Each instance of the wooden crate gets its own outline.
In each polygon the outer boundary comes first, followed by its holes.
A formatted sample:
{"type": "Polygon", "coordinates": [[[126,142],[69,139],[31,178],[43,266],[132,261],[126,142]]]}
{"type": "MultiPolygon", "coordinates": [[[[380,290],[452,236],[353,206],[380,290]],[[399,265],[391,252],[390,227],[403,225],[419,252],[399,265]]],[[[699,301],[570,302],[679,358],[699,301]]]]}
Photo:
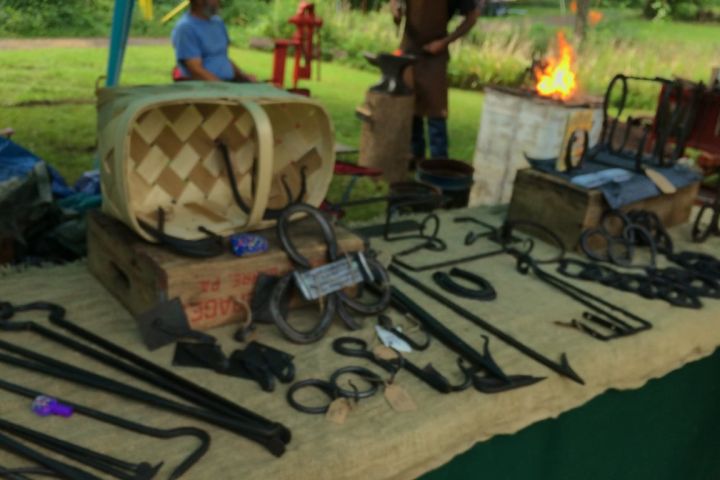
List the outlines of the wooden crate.
{"type": "MultiPolygon", "coordinates": [[[[577,247],[580,236],[583,231],[598,225],[603,212],[609,208],[600,190],[588,190],[572,184],[555,176],[529,168],[518,171],[508,214],[508,220],[531,220],[547,227],[558,234],[568,248],[573,249],[577,247]]],[[[699,189],[699,181],[686,187],[680,189],[672,195],[661,195],[627,205],[620,209],[624,211],[635,210],[646,210],[655,212],[667,228],[687,222],[690,216],[691,210],[699,189]]]]}
{"type": "MultiPolygon", "coordinates": [[[[242,258],[235,257],[230,252],[211,259],[196,259],[177,255],[158,245],[145,242],[122,223],[102,213],[94,212],[89,216],[88,239],[88,268],[108,290],[135,316],[147,310],[160,301],[180,297],[192,327],[201,331],[227,323],[243,321],[247,314],[247,308],[253,293],[256,278],[261,272],[280,274],[288,273],[293,267],[276,239],[274,228],[259,232],[269,240],[270,249],[265,253],[242,258]]],[[[325,262],[326,248],[311,219],[299,221],[292,229],[293,238],[301,253],[318,265],[325,262]]],[[[338,241],[341,253],[364,250],[363,239],[346,230],[337,228],[338,241]]]]}

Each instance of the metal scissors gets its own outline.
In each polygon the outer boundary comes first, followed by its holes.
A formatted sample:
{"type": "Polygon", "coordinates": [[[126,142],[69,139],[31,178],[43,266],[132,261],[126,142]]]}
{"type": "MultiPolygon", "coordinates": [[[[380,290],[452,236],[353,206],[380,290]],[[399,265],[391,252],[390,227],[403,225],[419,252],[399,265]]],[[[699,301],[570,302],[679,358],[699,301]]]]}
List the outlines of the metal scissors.
{"type": "Polygon", "coordinates": [[[379,358],[371,351],[368,348],[367,342],[359,338],[351,337],[340,337],[333,341],[333,350],[341,355],[361,358],[365,358],[389,373],[394,374],[402,367],[402,361],[400,356],[395,360],[392,361],[379,358]]]}
{"type": "Polygon", "coordinates": [[[379,391],[379,387],[385,383],[381,377],[366,368],[358,366],[348,366],[338,369],[333,373],[328,381],[314,378],[303,380],[292,385],[286,394],[286,398],[291,407],[301,412],[311,414],[325,414],[329,409],[331,402],[339,398],[344,398],[353,399],[357,402],[361,399],[368,398],[374,395],[379,391]],[[328,403],[317,406],[310,406],[299,403],[295,396],[298,391],[306,388],[314,388],[325,394],[329,399],[328,403]],[[350,390],[340,387],[339,382],[340,377],[347,374],[352,374],[357,376],[369,384],[368,388],[364,390],[359,390],[353,383],[349,382],[353,390],[350,390]]]}
{"type": "Polygon", "coordinates": [[[447,378],[440,373],[430,364],[423,368],[421,368],[400,355],[399,351],[397,360],[390,361],[378,358],[368,349],[367,342],[361,339],[352,337],[340,337],[333,342],[333,349],[342,355],[366,358],[392,374],[395,375],[399,369],[404,368],[414,376],[432,388],[441,393],[445,394],[457,391],[462,391],[468,388],[472,385],[472,375],[476,372],[471,372],[461,367],[464,378],[463,382],[458,385],[451,385],[447,378]]]}

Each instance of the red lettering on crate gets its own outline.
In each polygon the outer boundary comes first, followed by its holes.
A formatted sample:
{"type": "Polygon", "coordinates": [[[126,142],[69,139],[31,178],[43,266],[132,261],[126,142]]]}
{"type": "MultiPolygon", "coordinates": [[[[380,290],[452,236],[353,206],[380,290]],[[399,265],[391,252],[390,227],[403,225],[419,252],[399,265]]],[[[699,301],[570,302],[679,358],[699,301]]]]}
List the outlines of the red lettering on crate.
{"type": "Polygon", "coordinates": [[[248,302],[251,296],[249,291],[239,295],[224,297],[207,298],[199,300],[193,303],[185,305],[186,313],[191,324],[206,323],[210,321],[226,319],[230,316],[244,313],[247,308],[242,302],[248,302]]]}
{"type": "Polygon", "coordinates": [[[242,306],[236,302],[234,298],[228,297],[220,300],[220,314],[223,316],[227,316],[231,314],[241,313],[243,310],[242,306]]]}
{"type": "Polygon", "coordinates": [[[203,309],[201,303],[192,303],[190,304],[186,304],[185,307],[186,315],[188,316],[188,320],[191,325],[203,321],[203,309]]]}
{"type": "Polygon", "coordinates": [[[252,272],[246,273],[237,272],[232,274],[231,283],[233,288],[245,287],[254,284],[258,276],[258,272],[252,272]]]}
{"type": "Polygon", "coordinates": [[[252,272],[235,272],[230,275],[230,281],[233,288],[238,288],[252,286],[255,284],[260,273],[264,273],[270,275],[279,275],[281,272],[278,267],[271,267],[261,272],[256,271],[252,272]]]}
{"type": "Polygon", "coordinates": [[[204,319],[212,319],[218,316],[218,303],[217,299],[208,299],[203,301],[203,315],[204,319]]]}
{"type": "Polygon", "coordinates": [[[215,292],[219,291],[221,285],[221,281],[220,277],[217,277],[213,279],[204,279],[199,282],[199,287],[203,293],[215,292]]]}

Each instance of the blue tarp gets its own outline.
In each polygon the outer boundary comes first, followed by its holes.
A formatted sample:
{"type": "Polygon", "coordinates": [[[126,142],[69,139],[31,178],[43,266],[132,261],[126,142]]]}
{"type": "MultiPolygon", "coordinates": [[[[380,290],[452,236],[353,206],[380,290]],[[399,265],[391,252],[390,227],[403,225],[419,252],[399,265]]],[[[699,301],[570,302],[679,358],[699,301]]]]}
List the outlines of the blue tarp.
{"type": "MultiPolygon", "coordinates": [[[[632,173],[620,182],[610,181],[598,186],[611,209],[617,209],[623,206],[649,198],[661,195],[661,191],[645,174],[634,171],[635,165],[634,161],[605,152],[600,152],[593,156],[593,160],[584,160],[581,168],[575,169],[570,172],[560,172],[555,169],[556,159],[548,160],[528,160],[534,168],[566,179],[570,181],[575,177],[594,173],[613,168],[622,168],[632,173]]],[[[652,168],[663,175],[677,188],[682,188],[700,180],[701,175],[684,166],[676,165],[670,167],[664,167],[652,166],[652,168]]]]}
{"type": "Polygon", "coordinates": [[[85,212],[99,207],[101,203],[99,176],[97,171],[85,173],[72,189],[58,172],[31,152],[8,139],[0,138],[0,234],[13,238],[13,257],[10,262],[34,264],[41,261],[70,261],[85,255],[86,221],[85,212]]]}
{"type": "MultiPolygon", "coordinates": [[[[13,178],[24,178],[29,175],[35,165],[43,161],[34,154],[16,143],[6,138],[0,137],[0,184],[13,178]]],[[[69,199],[79,196],[83,198],[92,197],[100,198],[100,179],[98,170],[85,172],[77,181],[73,187],[68,186],[67,182],[55,168],[46,164],[50,177],[53,197],[57,200],[63,199],[67,202],[74,203],[69,199]]],[[[98,202],[94,198],[93,203],[98,202]]]]}
{"type": "MultiPolygon", "coordinates": [[[[32,153],[9,139],[0,137],[0,184],[12,178],[23,178],[28,175],[36,163],[43,161],[32,153]]],[[[52,167],[48,165],[48,169],[51,177],[52,193],[55,198],[64,198],[76,192],[67,185],[65,180],[59,172],[52,167]]]]}

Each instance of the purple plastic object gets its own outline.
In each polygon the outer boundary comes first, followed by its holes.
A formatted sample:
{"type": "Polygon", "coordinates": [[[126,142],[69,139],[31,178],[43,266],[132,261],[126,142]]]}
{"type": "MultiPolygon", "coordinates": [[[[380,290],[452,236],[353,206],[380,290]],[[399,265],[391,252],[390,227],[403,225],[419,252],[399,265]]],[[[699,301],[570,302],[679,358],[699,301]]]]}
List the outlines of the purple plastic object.
{"type": "Polygon", "coordinates": [[[251,234],[235,234],[230,237],[230,243],[234,254],[240,257],[253,254],[260,253],[267,251],[269,246],[267,239],[259,235],[251,234]]]}
{"type": "Polygon", "coordinates": [[[34,413],[43,417],[53,415],[65,417],[70,417],[73,413],[73,409],[71,406],[63,404],[51,397],[43,395],[40,395],[35,398],[32,403],[31,408],[34,413]]]}

